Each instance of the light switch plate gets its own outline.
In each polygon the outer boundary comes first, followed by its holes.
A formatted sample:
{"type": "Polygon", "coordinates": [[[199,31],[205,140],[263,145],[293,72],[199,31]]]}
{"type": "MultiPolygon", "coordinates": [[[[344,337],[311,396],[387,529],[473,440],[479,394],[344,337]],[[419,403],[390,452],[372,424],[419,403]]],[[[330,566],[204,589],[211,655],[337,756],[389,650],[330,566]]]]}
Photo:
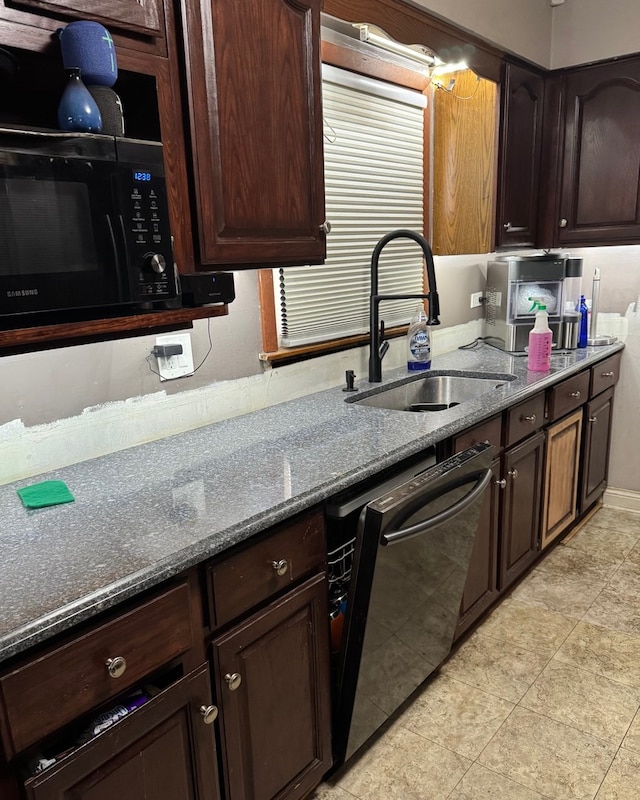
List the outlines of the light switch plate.
{"type": "Polygon", "coordinates": [[[158,368],[161,382],[186,376],[192,374],[194,370],[194,364],[191,345],[191,337],[190,333],[179,333],[177,334],[165,334],[156,337],[156,345],[168,345],[177,344],[182,345],[183,350],[182,354],[166,357],[157,357],[158,368]]]}

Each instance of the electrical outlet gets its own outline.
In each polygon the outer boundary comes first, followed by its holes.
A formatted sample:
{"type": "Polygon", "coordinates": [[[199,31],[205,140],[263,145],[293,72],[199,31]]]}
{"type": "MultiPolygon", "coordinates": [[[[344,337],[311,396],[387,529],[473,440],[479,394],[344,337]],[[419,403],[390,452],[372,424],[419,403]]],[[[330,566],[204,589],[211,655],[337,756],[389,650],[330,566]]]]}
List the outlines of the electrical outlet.
{"type": "Polygon", "coordinates": [[[156,337],[156,345],[168,345],[177,344],[182,345],[182,353],[178,355],[166,357],[157,357],[158,371],[161,381],[170,380],[193,374],[194,368],[194,364],[191,345],[191,337],[190,333],[180,333],[178,334],[165,334],[156,337]]]}
{"type": "Polygon", "coordinates": [[[470,307],[471,309],[479,307],[482,305],[483,292],[474,292],[476,293],[471,293],[470,298],[470,307]]]}

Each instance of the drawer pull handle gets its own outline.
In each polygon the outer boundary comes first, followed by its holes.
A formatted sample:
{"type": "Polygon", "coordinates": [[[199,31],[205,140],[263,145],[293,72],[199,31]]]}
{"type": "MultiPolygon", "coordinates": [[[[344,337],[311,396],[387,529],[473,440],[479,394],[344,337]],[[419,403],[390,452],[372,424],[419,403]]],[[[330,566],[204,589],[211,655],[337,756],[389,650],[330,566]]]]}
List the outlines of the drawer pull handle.
{"type": "Polygon", "coordinates": [[[514,468],[514,469],[509,470],[507,474],[514,480],[518,478],[518,470],[514,468]]]}
{"type": "Polygon", "coordinates": [[[126,670],[127,664],[124,657],[118,656],[114,658],[109,658],[106,662],[106,666],[110,677],[115,679],[121,677],[126,670]]]}
{"type": "Polygon", "coordinates": [[[274,570],[278,576],[283,576],[287,573],[289,566],[287,560],[283,559],[279,559],[281,560],[271,562],[274,570]]]}
{"type": "Polygon", "coordinates": [[[605,372],[601,373],[601,377],[609,378],[610,377],[614,377],[615,373],[612,371],[607,371],[609,372],[605,372]]]}
{"type": "Polygon", "coordinates": [[[597,423],[597,417],[593,416],[592,416],[590,417],[589,418],[589,422],[593,424],[597,423]]]}
{"type": "Polygon", "coordinates": [[[520,421],[524,422],[528,422],[532,424],[535,424],[536,420],[536,415],[534,414],[526,416],[522,415],[520,417],[520,421]]]}
{"type": "Polygon", "coordinates": [[[218,715],[218,708],[214,705],[210,705],[208,706],[202,705],[199,710],[203,718],[204,724],[210,725],[217,719],[218,715]]]}
{"type": "Polygon", "coordinates": [[[502,478],[504,479],[495,480],[495,484],[501,488],[501,489],[505,489],[507,484],[507,483],[506,479],[502,478]]]}
{"type": "Polygon", "coordinates": [[[242,679],[241,674],[233,672],[235,673],[228,673],[225,675],[225,679],[228,685],[228,687],[231,691],[235,691],[241,685],[242,679]]]}
{"type": "Polygon", "coordinates": [[[573,398],[579,399],[581,397],[581,393],[578,389],[577,391],[571,392],[570,395],[573,398]]]}

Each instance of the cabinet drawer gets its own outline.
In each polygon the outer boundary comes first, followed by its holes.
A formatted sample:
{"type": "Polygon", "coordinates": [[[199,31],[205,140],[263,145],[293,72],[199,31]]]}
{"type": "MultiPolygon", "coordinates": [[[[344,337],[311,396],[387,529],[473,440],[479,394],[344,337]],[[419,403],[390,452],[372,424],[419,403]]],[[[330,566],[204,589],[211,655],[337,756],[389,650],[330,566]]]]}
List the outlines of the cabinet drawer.
{"type": "Polygon", "coordinates": [[[606,389],[616,384],[619,378],[621,357],[621,352],[610,357],[595,365],[591,369],[591,374],[590,397],[594,397],[606,389]]]}
{"type": "Polygon", "coordinates": [[[509,447],[529,435],[537,431],[544,423],[544,394],[542,392],[513,407],[506,412],[505,437],[504,446],[509,447]]]}
{"type": "Polygon", "coordinates": [[[492,445],[496,448],[496,454],[500,449],[501,441],[502,421],[500,415],[483,422],[478,425],[463,432],[454,438],[454,453],[459,453],[479,442],[486,442],[492,445]]]}
{"type": "Polygon", "coordinates": [[[181,584],[115,619],[0,676],[1,724],[2,736],[8,757],[17,753],[116,695],[190,648],[192,641],[188,584],[181,584]],[[117,658],[125,659],[124,672],[112,669],[118,677],[111,677],[107,662],[117,658]]]}
{"type": "Polygon", "coordinates": [[[304,515],[277,529],[273,534],[242,551],[207,568],[207,579],[211,616],[215,626],[222,625],[285,588],[305,575],[317,569],[324,569],[326,560],[323,516],[319,511],[304,515]]]}
{"type": "Polygon", "coordinates": [[[586,370],[557,384],[549,390],[548,401],[548,419],[552,422],[561,418],[566,414],[584,404],[588,398],[590,375],[590,371],[586,370]]]}

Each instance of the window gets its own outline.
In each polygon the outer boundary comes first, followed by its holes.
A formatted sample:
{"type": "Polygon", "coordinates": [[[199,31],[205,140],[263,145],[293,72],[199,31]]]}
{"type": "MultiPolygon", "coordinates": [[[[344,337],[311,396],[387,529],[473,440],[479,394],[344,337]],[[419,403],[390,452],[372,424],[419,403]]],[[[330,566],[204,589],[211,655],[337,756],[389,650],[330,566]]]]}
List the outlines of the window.
{"type": "MultiPolygon", "coordinates": [[[[327,218],[333,226],[327,240],[327,257],[325,265],[274,269],[276,312],[280,346],[296,347],[366,332],[368,328],[371,253],[378,240],[392,230],[402,227],[424,232],[424,123],[426,99],[423,93],[324,64],[323,69],[323,96],[325,127],[325,178],[327,218]]],[[[391,242],[384,250],[380,262],[379,292],[386,294],[418,294],[424,292],[424,273],[421,253],[409,239],[391,242]]],[[[387,326],[406,324],[415,312],[416,300],[386,301],[380,310],[387,326]]]]}

